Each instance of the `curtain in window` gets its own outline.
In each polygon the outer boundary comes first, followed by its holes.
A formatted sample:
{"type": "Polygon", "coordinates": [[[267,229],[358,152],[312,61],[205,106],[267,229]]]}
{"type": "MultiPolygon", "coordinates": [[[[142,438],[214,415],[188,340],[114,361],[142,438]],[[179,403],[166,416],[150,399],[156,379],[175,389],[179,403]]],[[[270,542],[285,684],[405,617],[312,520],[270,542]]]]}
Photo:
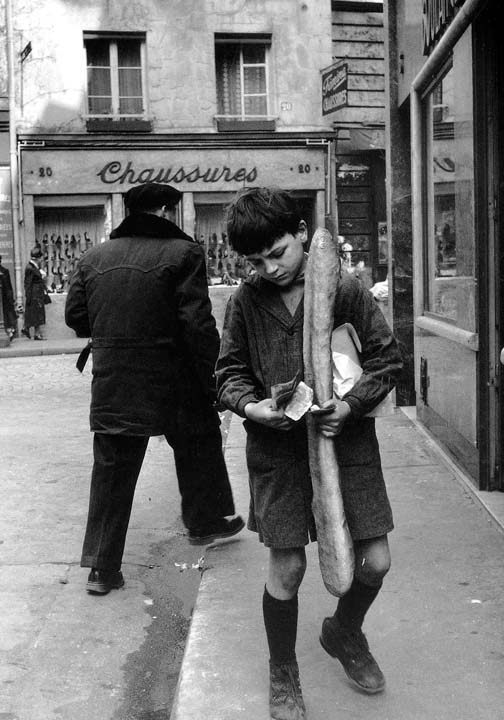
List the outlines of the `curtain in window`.
{"type": "Polygon", "coordinates": [[[140,46],[139,41],[125,40],[117,41],[118,67],[119,97],[119,110],[120,114],[141,114],[143,110],[142,82],[140,46]]]}
{"type": "Polygon", "coordinates": [[[105,40],[99,40],[95,39],[86,41],[87,61],[88,97],[90,114],[108,114],[112,113],[112,106],[111,75],[109,42],[105,40]]]}
{"type": "Polygon", "coordinates": [[[237,116],[241,115],[240,61],[240,51],[239,46],[229,45],[216,45],[216,62],[217,78],[218,114],[223,115],[233,115],[237,116]]]}

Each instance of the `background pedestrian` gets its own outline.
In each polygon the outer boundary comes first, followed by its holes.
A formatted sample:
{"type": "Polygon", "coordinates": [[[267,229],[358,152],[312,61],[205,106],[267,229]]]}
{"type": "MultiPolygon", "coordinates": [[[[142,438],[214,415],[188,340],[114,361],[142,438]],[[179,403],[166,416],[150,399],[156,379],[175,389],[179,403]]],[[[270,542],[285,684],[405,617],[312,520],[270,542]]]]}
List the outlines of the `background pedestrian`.
{"type": "Polygon", "coordinates": [[[42,273],[40,267],[42,256],[42,252],[39,247],[34,247],[30,254],[30,259],[25,269],[24,280],[25,302],[24,324],[22,330],[23,335],[29,339],[31,338],[30,329],[34,327],[34,340],[44,340],[42,334],[41,327],[46,323],[45,304],[51,302],[45,285],[45,281],[42,273]]]}
{"type": "Polygon", "coordinates": [[[14,294],[9,270],[2,265],[2,257],[0,254],[0,266],[1,286],[2,296],[3,318],[5,331],[9,337],[10,340],[17,335],[17,314],[15,310],[14,294]]]}

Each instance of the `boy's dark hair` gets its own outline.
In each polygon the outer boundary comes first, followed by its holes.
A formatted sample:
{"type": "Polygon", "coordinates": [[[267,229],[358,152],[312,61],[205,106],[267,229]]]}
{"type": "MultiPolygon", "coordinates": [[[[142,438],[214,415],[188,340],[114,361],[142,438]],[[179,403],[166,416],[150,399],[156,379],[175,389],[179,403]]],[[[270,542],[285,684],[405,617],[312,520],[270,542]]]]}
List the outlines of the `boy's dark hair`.
{"type": "Polygon", "coordinates": [[[300,215],[295,201],[288,192],[276,187],[255,187],[246,189],[238,193],[227,209],[227,229],[229,241],[233,249],[240,254],[245,255],[259,253],[273,245],[275,241],[287,233],[294,235],[299,231],[299,225],[302,219],[300,215]]]}

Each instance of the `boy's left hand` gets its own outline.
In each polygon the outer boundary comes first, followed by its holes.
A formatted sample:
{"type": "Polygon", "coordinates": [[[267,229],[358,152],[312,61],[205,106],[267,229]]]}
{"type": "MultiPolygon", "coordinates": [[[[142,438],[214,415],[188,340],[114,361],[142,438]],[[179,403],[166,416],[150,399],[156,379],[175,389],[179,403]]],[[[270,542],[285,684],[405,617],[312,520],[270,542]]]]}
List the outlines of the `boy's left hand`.
{"type": "Polygon", "coordinates": [[[351,415],[351,408],[345,401],[339,400],[329,400],[322,404],[322,408],[332,406],[333,404],[334,408],[330,413],[317,415],[316,413],[312,415],[318,430],[324,436],[329,438],[334,437],[340,434],[346,420],[351,415]]]}

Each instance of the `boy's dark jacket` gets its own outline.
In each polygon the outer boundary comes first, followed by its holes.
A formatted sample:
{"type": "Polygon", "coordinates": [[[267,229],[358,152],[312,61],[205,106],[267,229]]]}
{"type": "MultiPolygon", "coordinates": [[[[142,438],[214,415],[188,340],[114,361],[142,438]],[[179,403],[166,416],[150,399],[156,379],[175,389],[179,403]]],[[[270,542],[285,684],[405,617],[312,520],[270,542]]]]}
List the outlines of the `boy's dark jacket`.
{"type": "Polygon", "coordinates": [[[179,428],[198,434],[214,427],[216,412],[210,407],[215,398],[214,368],[218,353],[219,338],[209,299],[204,253],[201,247],[169,221],[146,212],[129,215],[111,234],[110,240],[88,250],[79,263],[70,285],[65,312],[66,322],[80,337],[92,337],[93,375],[90,422],[92,431],[146,436],[164,434],[176,419],[179,428]]]}
{"type": "MultiPolygon", "coordinates": [[[[255,274],[239,287],[229,301],[223,328],[221,350],[216,371],[219,401],[224,405],[243,417],[245,405],[271,396],[271,386],[292,379],[303,366],[303,300],[299,305],[293,318],[284,304],[276,287],[255,274]]],[[[344,399],[350,405],[353,418],[359,418],[372,410],[396,384],[402,369],[402,359],[395,339],[374,297],[351,275],[346,273],[335,278],[337,285],[334,327],[350,322],[356,330],[362,345],[360,359],[364,373],[344,399]]]]}

